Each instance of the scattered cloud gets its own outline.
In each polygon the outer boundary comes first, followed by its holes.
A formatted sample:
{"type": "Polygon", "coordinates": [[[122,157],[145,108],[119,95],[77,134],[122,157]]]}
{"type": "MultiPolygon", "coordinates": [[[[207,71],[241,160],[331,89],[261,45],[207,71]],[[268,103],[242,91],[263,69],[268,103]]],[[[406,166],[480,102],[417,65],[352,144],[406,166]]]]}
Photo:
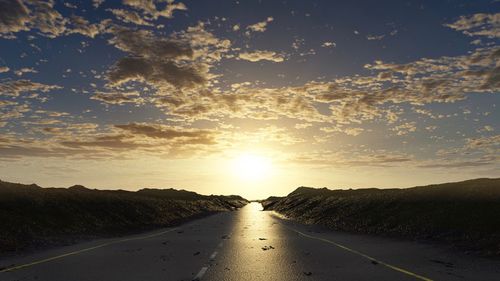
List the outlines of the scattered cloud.
{"type": "Polygon", "coordinates": [[[152,23],[145,20],[141,17],[141,15],[134,11],[127,10],[123,9],[109,9],[118,19],[126,23],[132,23],[138,25],[150,26],[154,25],[152,23]]]}
{"type": "Polygon", "coordinates": [[[264,60],[275,62],[282,62],[285,60],[285,56],[283,54],[277,53],[273,51],[261,50],[254,50],[256,51],[239,53],[238,57],[243,60],[251,61],[252,62],[256,62],[264,60]]]}
{"type": "Polygon", "coordinates": [[[484,36],[492,38],[500,38],[500,13],[492,14],[481,13],[477,13],[469,16],[463,16],[459,17],[459,19],[452,23],[446,24],[444,25],[455,30],[460,31],[469,36],[484,36]]]}
{"type": "Polygon", "coordinates": [[[367,35],[367,40],[381,40],[386,36],[383,34],[381,35],[367,35]]]}
{"type": "Polygon", "coordinates": [[[267,25],[275,19],[272,17],[268,17],[266,20],[250,25],[246,27],[247,31],[246,34],[250,36],[251,32],[265,32],[267,28],[267,25]]]}
{"type": "Polygon", "coordinates": [[[331,48],[336,47],[336,43],[328,41],[324,42],[323,42],[321,46],[325,48],[331,48]]]}
{"type": "Polygon", "coordinates": [[[133,123],[123,125],[115,125],[115,127],[125,131],[131,134],[136,135],[145,136],[150,138],[172,140],[180,140],[184,144],[216,144],[215,136],[215,132],[209,130],[191,129],[186,129],[178,127],[173,127],[162,125],[155,124],[133,123]]]}
{"type": "Polygon", "coordinates": [[[6,96],[17,97],[23,93],[38,92],[43,92],[45,93],[57,89],[61,89],[62,87],[55,85],[49,85],[41,83],[33,82],[32,81],[23,79],[24,80],[13,80],[0,83],[0,96],[6,96]]]}
{"type": "Polygon", "coordinates": [[[98,92],[93,95],[92,95],[91,99],[100,101],[104,103],[111,104],[120,105],[124,104],[129,103],[136,105],[140,105],[144,103],[144,99],[139,96],[141,95],[137,92],[131,92],[119,93],[121,92],[109,93],[98,92]]]}
{"type": "Polygon", "coordinates": [[[181,2],[167,1],[166,6],[162,9],[158,9],[154,1],[152,0],[123,0],[123,4],[127,5],[138,11],[142,12],[143,14],[151,19],[155,20],[161,17],[172,18],[175,11],[186,11],[187,9],[186,5],[181,2]]]}
{"type": "Polygon", "coordinates": [[[406,135],[411,132],[415,132],[416,130],[416,122],[409,122],[396,126],[390,130],[395,131],[398,136],[406,135]]]}
{"type": "Polygon", "coordinates": [[[23,68],[19,69],[14,71],[14,72],[17,76],[21,76],[26,73],[35,73],[39,72],[37,71],[33,68],[23,68]]]}
{"type": "Polygon", "coordinates": [[[404,163],[412,164],[410,162],[414,159],[413,156],[400,153],[391,152],[383,150],[356,150],[348,152],[337,152],[326,150],[322,151],[317,151],[310,153],[297,154],[292,157],[291,161],[303,164],[315,166],[330,167],[330,168],[355,167],[372,166],[379,167],[400,166],[404,163]]]}
{"type": "Polygon", "coordinates": [[[21,31],[29,30],[28,25],[30,21],[30,15],[29,17],[30,10],[19,0],[14,1],[0,1],[0,34],[5,38],[15,38],[14,33],[21,31]]]}
{"type": "Polygon", "coordinates": [[[105,0],[92,0],[93,6],[93,7],[97,9],[98,7],[99,9],[99,6],[103,4],[105,0]]]}
{"type": "Polygon", "coordinates": [[[67,19],[54,8],[54,1],[29,1],[14,0],[10,1],[0,1],[0,37],[7,39],[16,39],[15,33],[22,31],[37,30],[39,34],[50,38],[54,38],[60,36],[78,33],[92,38],[99,33],[102,28],[101,24],[92,24],[83,17],[74,15],[67,19]]]}

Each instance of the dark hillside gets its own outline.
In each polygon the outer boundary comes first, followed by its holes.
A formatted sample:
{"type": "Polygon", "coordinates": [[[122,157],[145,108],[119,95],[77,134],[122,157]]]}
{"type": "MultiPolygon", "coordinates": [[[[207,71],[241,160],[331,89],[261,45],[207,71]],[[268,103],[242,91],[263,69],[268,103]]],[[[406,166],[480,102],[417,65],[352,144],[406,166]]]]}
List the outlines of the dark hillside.
{"type": "Polygon", "coordinates": [[[403,189],[374,189],[340,190],[318,189],[303,187],[297,189],[284,198],[272,198],[265,200],[263,204],[265,209],[276,211],[286,216],[304,223],[322,225],[332,229],[344,231],[419,239],[425,239],[445,242],[470,249],[493,255],[500,255],[500,179],[477,179],[460,182],[425,186],[403,189]]]}
{"type": "Polygon", "coordinates": [[[82,239],[131,233],[149,229],[174,225],[184,221],[218,212],[233,210],[243,206],[248,202],[239,196],[206,196],[187,191],[170,189],[164,190],[144,189],[137,192],[101,190],[93,190],[78,185],[67,188],[42,188],[36,185],[25,185],[0,181],[0,252],[15,251],[46,245],[63,244],[82,239]]]}

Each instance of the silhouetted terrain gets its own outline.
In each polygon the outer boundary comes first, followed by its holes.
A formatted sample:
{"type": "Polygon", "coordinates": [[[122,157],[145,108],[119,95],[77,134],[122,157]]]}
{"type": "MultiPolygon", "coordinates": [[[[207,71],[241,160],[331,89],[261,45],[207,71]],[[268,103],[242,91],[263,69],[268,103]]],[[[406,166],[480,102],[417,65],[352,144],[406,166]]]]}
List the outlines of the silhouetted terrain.
{"type": "Polygon", "coordinates": [[[174,225],[184,221],[218,212],[232,210],[243,206],[248,202],[240,196],[206,196],[184,190],[166,189],[143,189],[138,192],[101,190],[93,190],[77,185],[67,188],[42,188],[34,184],[26,185],[0,181],[0,252],[15,251],[47,245],[65,244],[88,238],[99,237],[137,232],[143,230],[174,225]]]}
{"type": "Polygon", "coordinates": [[[433,185],[403,189],[381,189],[335,190],[300,187],[285,197],[270,197],[262,202],[265,210],[273,210],[290,218],[308,224],[316,224],[343,231],[441,241],[445,241],[461,247],[491,255],[500,255],[500,179],[476,179],[461,182],[433,185]]]}

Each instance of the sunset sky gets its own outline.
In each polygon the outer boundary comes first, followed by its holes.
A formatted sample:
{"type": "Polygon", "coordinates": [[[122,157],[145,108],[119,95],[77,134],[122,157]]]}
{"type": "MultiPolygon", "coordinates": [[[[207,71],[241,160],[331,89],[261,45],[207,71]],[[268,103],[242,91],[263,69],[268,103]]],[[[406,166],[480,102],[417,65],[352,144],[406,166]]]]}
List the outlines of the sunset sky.
{"type": "Polygon", "coordinates": [[[500,176],[500,111],[500,1],[355,1],[299,1],[201,0],[183,1],[155,0],[32,1],[0,0],[0,180],[66,187],[78,183],[93,188],[138,190],[145,187],[182,188],[205,194],[239,194],[251,199],[287,194],[298,186],[341,188],[376,187],[402,187],[475,178],[500,176]]]}

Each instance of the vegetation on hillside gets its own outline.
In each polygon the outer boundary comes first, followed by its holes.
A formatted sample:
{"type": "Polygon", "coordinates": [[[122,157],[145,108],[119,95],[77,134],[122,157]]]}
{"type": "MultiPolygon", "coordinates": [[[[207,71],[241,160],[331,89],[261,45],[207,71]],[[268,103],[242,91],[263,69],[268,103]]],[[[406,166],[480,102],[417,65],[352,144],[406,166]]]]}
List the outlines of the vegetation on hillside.
{"type": "Polygon", "coordinates": [[[444,241],[473,250],[477,250],[490,255],[500,255],[500,179],[477,179],[460,182],[401,189],[379,189],[335,190],[300,187],[285,197],[272,197],[262,202],[265,210],[274,210],[288,217],[304,223],[322,225],[331,229],[352,232],[423,239],[438,241],[444,241]]]}
{"type": "Polygon", "coordinates": [[[206,196],[184,190],[166,189],[145,189],[135,192],[119,190],[115,191],[105,190],[92,190],[78,185],[67,188],[42,188],[34,184],[26,185],[0,181],[0,252],[16,251],[48,245],[53,245],[69,243],[83,239],[125,234],[161,227],[172,226],[184,221],[218,212],[232,210],[243,206],[248,202],[240,196],[206,196]]]}

